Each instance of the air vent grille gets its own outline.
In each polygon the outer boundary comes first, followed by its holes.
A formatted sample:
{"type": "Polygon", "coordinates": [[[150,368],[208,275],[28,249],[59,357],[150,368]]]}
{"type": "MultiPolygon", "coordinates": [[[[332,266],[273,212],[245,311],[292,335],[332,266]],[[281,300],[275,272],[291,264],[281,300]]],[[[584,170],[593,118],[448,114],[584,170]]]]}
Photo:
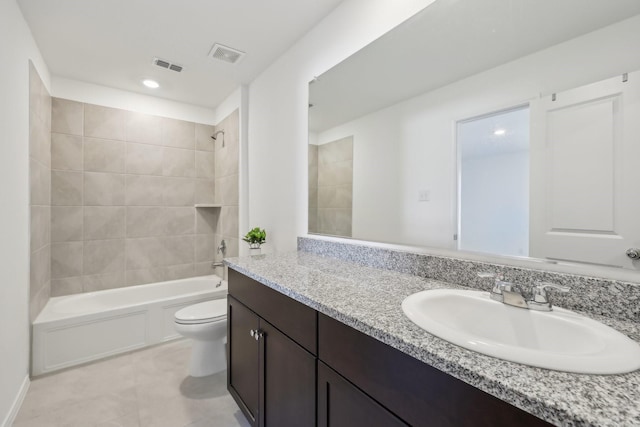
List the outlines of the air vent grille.
{"type": "Polygon", "coordinates": [[[179,65],[170,62],[156,57],[156,58],[153,59],[153,64],[158,66],[159,67],[167,69],[178,72],[181,72],[183,69],[183,67],[179,65]]]}
{"type": "Polygon", "coordinates": [[[209,54],[211,58],[231,63],[236,63],[244,57],[245,53],[236,49],[216,43],[213,46],[209,54]]]}

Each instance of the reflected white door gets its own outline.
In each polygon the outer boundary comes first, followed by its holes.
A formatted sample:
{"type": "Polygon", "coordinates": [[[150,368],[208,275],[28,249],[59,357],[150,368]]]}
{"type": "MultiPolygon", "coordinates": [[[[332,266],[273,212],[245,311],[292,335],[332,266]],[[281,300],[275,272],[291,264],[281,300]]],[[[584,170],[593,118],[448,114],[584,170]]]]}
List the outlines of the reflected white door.
{"type": "Polygon", "coordinates": [[[621,76],[556,94],[555,98],[547,96],[531,104],[531,210],[530,255],[534,257],[582,262],[621,267],[640,269],[640,263],[625,256],[626,249],[640,246],[640,71],[628,75],[628,81],[624,83],[621,76]]]}

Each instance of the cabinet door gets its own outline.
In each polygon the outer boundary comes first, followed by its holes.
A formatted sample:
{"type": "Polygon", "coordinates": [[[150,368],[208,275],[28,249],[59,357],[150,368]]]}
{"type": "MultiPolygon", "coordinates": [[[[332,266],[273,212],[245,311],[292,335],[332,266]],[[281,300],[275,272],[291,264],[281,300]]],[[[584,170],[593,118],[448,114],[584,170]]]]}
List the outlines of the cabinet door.
{"type": "Polygon", "coordinates": [[[406,424],[323,363],[319,361],[318,366],[318,427],[393,427],[408,426],[406,424]]]}
{"type": "Polygon", "coordinates": [[[227,338],[228,364],[227,379],[228,389],[253,427],[258,426],[259,392],[259,343],[250,332],[259,330],[259,317],[250,310],[229,295],[228,300],[228,325],[227,338]]]}
{"type": "Polygon", "coordinates": [[[296,427],[315,426],[316,413],[315,408],[316,395],[315,391],[316,357],[267,322],[261,319],[260,324],[261,337],[260,342],[261,364],[261,394],[260,426],[267,427],[296,427]]]}

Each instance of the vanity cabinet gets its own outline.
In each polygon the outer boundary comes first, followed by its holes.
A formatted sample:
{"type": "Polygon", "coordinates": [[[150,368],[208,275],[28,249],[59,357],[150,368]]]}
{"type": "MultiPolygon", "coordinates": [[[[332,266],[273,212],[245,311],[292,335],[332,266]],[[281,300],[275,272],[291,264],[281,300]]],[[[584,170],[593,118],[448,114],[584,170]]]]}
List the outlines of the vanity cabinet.
{"type": "Polygon", "coordinates": [[[298,426],[316,426],[316,346],[317,312],[230,269],[229,271],[228,324],[228,369],[227,373],[228,389],[251,424],[256,427],[298,426]]]}
{"type": "Polygon", "coordinates": [[[229,270],[228,353],[228,389],[254,427],[302,427],[307,426],[330,427],[394,427],[398,426],[479,427],[549,427],[548,423],[422,362],[334,319],[318,312],[233,270],[229,270]]]}

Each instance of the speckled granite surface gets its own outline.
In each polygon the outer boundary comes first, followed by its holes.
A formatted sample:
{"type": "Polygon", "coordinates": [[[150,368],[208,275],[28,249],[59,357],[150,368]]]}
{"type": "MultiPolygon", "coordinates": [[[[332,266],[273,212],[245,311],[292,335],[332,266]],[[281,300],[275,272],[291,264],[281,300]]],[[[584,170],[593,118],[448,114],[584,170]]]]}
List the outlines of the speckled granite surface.
{"type": "MultiPolygon", "coordinates": [[[[300,251],[290,253],[226,259],[228,266],[321,312],[472,385],[558,426],[640,426],[640,371],[624,375],[604,376],[582,375],[551,371],[500,360],[461,348],[425,332],[405,317],[401,309],[401,302],[408,295],[426,289],[463,287],[410,274],[364,266],[360,264],[300,251]]],[[[639,340],[640,328],[638,323],[594,315],[595,318],[639,340]]]]}
{"type": "Polygon", "coordinates": [[[451,283],[461,283],[474,288],[489,291],[493,283],[492,279],[478,277],[478,272],[487,272],[500,273],[509,281],[525,286],[531,286],[538,282],[551,282],[570,287],[571,291],[567,293],[554,292],[552,296],[554,304],[568,309],[625,320],[629,320],[640,323],[640,284],[562,273],[544,271],[504,265],[448,257],[414,253],[347,243],[299,237],[297,249],[327,257],[336,258],[357,263],[362,265],[401,272],[451,283]]]}

